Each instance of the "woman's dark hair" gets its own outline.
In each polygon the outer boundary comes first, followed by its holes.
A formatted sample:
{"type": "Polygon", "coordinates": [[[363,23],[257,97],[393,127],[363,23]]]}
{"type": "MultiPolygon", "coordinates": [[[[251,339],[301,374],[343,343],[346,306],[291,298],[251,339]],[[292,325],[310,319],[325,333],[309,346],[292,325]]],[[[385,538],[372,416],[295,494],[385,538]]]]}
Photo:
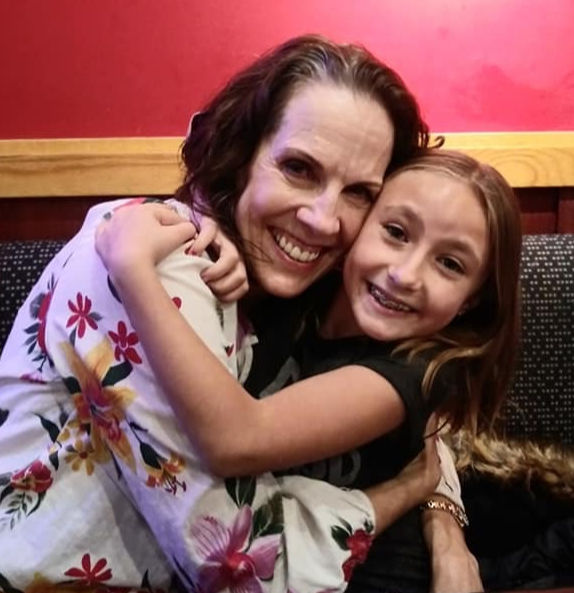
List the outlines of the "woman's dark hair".
{"type": "Polygon", "coordinates": [[[421,116],[417,102],[396,73],[360,46],[337,44],[315,34],[292,39],[265,54],[230,80],[226,85],[193,120],[190,131],[182,147],[181,153],[186,172],[184,181],[175,194],[183,202],[193,201],[194,208],[214,218],[223,230],[241,249],[242,245],[235,222],[235,212],[238,201],[247,183],[250,165],[260,144],[278,129],[286,105],[298,87],[313,81],[327,81],[369,96],[386,110],[394,126],[394,140],[389,170],[396,168],[429,143],[429,131],[421,116]]]}

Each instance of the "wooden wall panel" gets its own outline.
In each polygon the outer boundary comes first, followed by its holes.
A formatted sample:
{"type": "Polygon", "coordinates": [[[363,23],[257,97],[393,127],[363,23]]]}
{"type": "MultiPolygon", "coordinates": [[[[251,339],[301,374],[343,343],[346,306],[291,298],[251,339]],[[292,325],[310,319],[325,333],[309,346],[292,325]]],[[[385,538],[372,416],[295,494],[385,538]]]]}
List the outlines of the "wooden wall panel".
{"type": "MultiPolygon", "coordinates": [[[[116,199],[109,196],[80,196],[78,197],[30,197],[25,199],[15,198],[0,199],[0,240],[35,239],[67,239],[72,237],[79,228],[87,211],[92,205],[105,200],[116,199]]],[[[574,188],[520,188],[516,190],[521,206],[523,231],[528,234],[543,233],[574,233],[574,188]]]]}
{"type": "Polygon", "coordinates": [[[78,231],[89,208],[96,203],[111,199],[107,197],[92,196],[88,197],[45,198],[47,197],[25,199],[9,198],[0,200],[0,240],[55,239],[69,239],[78,231]]]}
{"type": "Polygon", "coordinates": [[[558,205],[558,192],[556,188],[520,188],[515,190],[520,202],[520,207],[522,215],[522,224],[523,232],[527,234],[544,233],[555,233],[557,227],[558,205]]]}
{"type": "Polygon", "coordinates": [[[559,191],[558,214],[558,219],[556,232],[561,233],[574,233],[574,187],[570,187],[568,188],[561,188],[559,191]]]}

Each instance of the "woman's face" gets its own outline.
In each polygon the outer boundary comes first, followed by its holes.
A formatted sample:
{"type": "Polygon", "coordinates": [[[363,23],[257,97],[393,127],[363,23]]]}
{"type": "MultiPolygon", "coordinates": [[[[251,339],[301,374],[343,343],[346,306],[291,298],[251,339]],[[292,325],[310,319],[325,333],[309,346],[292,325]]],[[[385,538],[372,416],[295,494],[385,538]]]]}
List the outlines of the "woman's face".
{"type": "Polygon", "coordinates": [[[351,246],[371,205],[381,189],[383,176],[391,156],[393,141],[393,127],[387,112],[378,104],[368,97],[332,83],[312,82],[297,89],[286,106],[277,132],[263,142],[254,156],[247,185],[239,200],[236,212],[237,226],[249,252],[248,267],[258,286],[268,293],[285,298],[298,295],[334,265],[351,246]]]}
{"type": "Polygon", "coordinates": [[[488,261],[488,228],[482,205],[468,184],[443,172],[432,170],[404,170],[387,181],[379,199],[373,208],[344,264],[344,281],[346,297],[354,314],[346,333],[363,333],[380,340],[391,341],[432,335],[447,326],[457,314],[465,311],[483,282],[488,261]]]}

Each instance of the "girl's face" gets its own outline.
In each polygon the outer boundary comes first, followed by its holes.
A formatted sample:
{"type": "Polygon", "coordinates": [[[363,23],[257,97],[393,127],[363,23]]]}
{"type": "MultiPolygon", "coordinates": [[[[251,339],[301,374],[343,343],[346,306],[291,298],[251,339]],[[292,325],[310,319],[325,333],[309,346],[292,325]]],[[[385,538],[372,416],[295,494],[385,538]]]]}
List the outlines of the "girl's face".
{"type": "Polygon", "coordinates": [[[447,326],[457,314],[462,313],[470,306],[484,279],[488,261],[488,228],[483,208],[470,187],[460,180],[438,170],[406,170],[389,179],[344,264],[344,284],[347,298],[354,318],[346,330],[351,333],[364,333],[376,339],[390,341],[431,335],[447,326]]]}
{"type": "Polygon", "coordinates": [[[393,141],[393,127],[387,112],[372,99],[331,83],[315,82],[298,88],[286,106],[277,132],[263,142],[256,153],[250,169],[249,181],[238,203],[236,217],[238,229],[247,246],[250,271],[257,283],[266,292],[283,298],[298,295],[334,265],[350,247],[381,187],[383,176],[391,156],[393,141]]]}

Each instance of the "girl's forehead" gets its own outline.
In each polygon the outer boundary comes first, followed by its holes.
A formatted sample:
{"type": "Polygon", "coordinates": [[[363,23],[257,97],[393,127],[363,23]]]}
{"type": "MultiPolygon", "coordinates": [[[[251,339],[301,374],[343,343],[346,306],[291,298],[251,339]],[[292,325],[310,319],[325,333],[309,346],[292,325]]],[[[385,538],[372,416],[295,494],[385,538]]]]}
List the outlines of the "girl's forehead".
{"type": "Polygon", "coordinates": [[[464,194],[468,196],[475,196],[469,183],[464,179],[441,169],[427,168],[400,169],[385,180],[379,201],[383,203],[393,200],[423,199],[427,200],[438,199],[443,195],[455,192],[464,194]]]}

